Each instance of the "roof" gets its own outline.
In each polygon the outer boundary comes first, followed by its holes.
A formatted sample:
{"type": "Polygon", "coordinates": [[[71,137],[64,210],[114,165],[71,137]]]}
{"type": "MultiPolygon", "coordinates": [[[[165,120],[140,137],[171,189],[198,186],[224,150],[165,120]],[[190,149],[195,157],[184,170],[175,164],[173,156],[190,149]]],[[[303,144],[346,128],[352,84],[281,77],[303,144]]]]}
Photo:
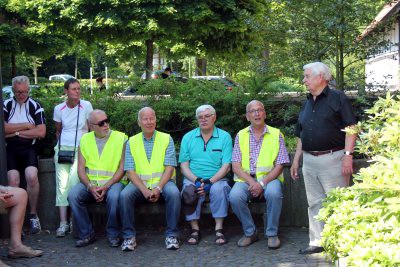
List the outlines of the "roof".
{"type": "Polygon", "coordinates": [[[383,22],[384,22],[394,14],[397,14],[400,8],[400,0],[395,0],[385,5],[372,22],[370,23],[359,37],[358,39],[360,40],[364,38],[372,32],[377,26],[383,22]]]}

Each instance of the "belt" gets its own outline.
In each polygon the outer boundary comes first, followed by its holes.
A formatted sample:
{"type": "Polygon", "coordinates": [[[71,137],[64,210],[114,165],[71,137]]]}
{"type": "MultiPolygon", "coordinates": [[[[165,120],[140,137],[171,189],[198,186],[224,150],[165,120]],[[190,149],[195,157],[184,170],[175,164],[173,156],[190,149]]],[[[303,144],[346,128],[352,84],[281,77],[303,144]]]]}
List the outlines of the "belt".
{"type": "Polygon", "coordinates": [[[335,152],[341,150],[345,149],[343,148],[334,148],[330,150],[320,151],[303,151],[314,156],[319,156],[335,152]]]}

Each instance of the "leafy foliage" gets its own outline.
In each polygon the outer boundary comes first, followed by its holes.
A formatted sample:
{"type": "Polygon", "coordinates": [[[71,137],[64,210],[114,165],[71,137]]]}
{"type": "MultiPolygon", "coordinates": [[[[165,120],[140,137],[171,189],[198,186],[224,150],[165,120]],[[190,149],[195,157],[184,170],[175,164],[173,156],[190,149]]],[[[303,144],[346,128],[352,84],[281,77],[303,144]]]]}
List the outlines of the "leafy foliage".
{"type": "Polygon", "coordinates": [[[372,108],[365,112],[370,115],[367,121],[358,125],[362,130],[357,147],[359,151],[366,154],[372,158],[373,164],[367,168],[363,168],[355,177],[355,185],[351,187],[338,189],[329,194],[319,215],[326,223],[323,233],[323,245],[329,255],[334,259],[341,257],[348,257],[348,266],[396,266],[400,265],[400,174],[400,96],[395,99],[388,94],[385,98],[379,99],[372,108]]]}

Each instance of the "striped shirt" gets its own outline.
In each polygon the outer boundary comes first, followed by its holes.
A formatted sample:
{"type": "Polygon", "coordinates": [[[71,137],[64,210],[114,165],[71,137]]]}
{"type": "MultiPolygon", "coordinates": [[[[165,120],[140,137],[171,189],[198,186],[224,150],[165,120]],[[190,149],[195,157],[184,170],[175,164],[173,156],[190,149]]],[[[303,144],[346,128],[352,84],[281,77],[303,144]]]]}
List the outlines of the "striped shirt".
{"type": "MultiPolygon", "coordinates": [[[[170,137],[169,143],[167,149],[166,148],[166,153],[164,161],[164,166],[171,166],[176,167],[177,165],[176,155],[175,150],[174,143],[172,137],[170,137]]],[[[131,153],[129,141],[126,146],[124,169],[126,171],[131,170],[135,170],[135,163],[131,153]]],[[[152,152],[153,150],[154,142],[157,131],[155,131],[153,135],[150,139],[146,139],[143,134],[143,137],[144,147],[148,161],[150,161],[152,152]]]]}
{"type": "MultiPolygon", "coordinates": [[[[256,165],[265,134],[269,132],[266,124],[263,131],[263,132],[259,140],[256,139],[252,127],[248,128],[250,129],[250,173],[255,175],[256,165]]],[[[275,161],[275,165],[281,165],[286,163],[290,163],[289,155],[288,155],[286,147],[282,135],[280,135],[279,140],[279,152],[277,157],[275,161]]],[[[236,135],[234,145],[232,157],[232,162],[238,162],[238,163],[242,162],[242,154],[240,150],[238,135],[236,135]]]]}

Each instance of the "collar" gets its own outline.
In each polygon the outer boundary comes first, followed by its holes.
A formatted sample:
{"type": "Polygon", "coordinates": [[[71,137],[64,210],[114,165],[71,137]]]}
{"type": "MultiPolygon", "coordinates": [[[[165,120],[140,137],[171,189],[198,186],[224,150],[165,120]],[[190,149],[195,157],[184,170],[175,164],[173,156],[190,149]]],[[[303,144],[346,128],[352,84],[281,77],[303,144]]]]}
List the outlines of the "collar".
{"type": "MultiPolygon", "coordinates": [[[[264,128],[262,134],[262,135],[266,135],[264,134],[269,133],[268,127],[266,123],[264,126],[264,128]]],[[[250,126],[249,125],[248,130],[251,134],[254,134],[254,131],[252,126],[250,126]]]]}
{"type": "Polygon", "coordinates": [[[155,130],[151,138],[150,139],[146,139],[145,135],[142,133],[143,142],[144,141],[154,141],[157,130],[155,130]]]}
{"type": "MultiPolygon", "coordinates": [[[[18,105],[19,103],[16,98],[14,94],[13,99],[18,105]]],[[[26,100],[25,100],[23,104],[27,103],[30,97],[29,95],[26,100]]]]}
{"type": "MultiPolygon", "coordinates": [[[[212,135],[213,138],[218,138],[219,136],[218,128],[214,126],[213,132],[212,135]]],[[[197,129],[196,127],[195,136],[196,137],[201,137],[201,131],[199,127],[197,129]]]]}
{"type": "MultiPolygon", "coordinates": [[[[328,96],[328,95],[330,91],[330,89],[328,85],[323,89],[323,90],[320,95],[316,96],[319,97],[323,95],[326,96],[328,96]]],[[[307,99],[309,99],[313,97],[311,93],[308,93],[307,95],[307,99]]]]}

